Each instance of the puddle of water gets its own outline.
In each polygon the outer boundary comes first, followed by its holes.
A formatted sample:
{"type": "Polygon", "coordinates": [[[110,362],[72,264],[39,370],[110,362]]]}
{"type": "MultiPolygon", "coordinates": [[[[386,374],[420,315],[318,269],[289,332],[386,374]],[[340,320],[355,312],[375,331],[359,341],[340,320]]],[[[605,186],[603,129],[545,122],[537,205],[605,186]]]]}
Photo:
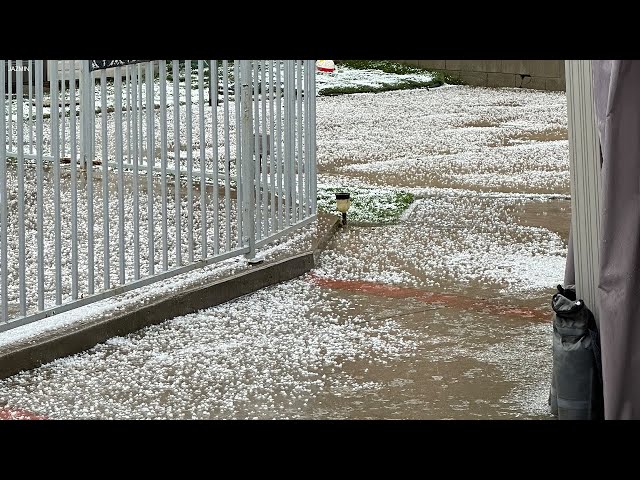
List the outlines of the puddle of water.
{"type": "Polygon", "coordinates": [[[511,213],[518,224],[525,226],[541,227],[557,233],[567,243],[571,218],[571,203],[570,199],[552,199],[544,202],[529,202],[516,205],[511,213]]]}
{"type": "Polygon", "coordinates": [[[477,119],[479,120],[468,121],[470,122],[465,122],[460,126],[464,128],[473,127],[481,128],[494,127],[500,126],[498,122],[497,122],[485,119],[477,119]]]}
{"type": "Polygon", "coordinates": [[[516,132],[505,134],[499,143],[492,142],[488,146],[496,147],[509,146],[523,143],[538,142],[546,142],[564,140],[568,140],[568,132],[566,128],[558,128],[542,132],[529,132],[531,131],[516,132]]]}
{"type": "MultiPolygon", "coordinates": [[[[524,328],[529,321],[518,317],[498,317],[453,307],[423,309],[416,300],[409,299],[401,303],[388,298],[363,294],[348,294],[333,290],[329,295],[339,298],[345,294],[356,303],[355,308],[370,323],[382,321],[391,311],[401,328],[399,334],[404,334],[418,341],[418,347],[414,355],[380,362],[374,355],[360,360],[344,363],[341,372],[331,374],[340,377],[347,383],[354,383],[365,388],[322,391],[297,414],[302,418],[366,419],[472,419],[549,418],[544,405],[551,355],[542,360],[529,358],[518,351],[518,336],[533,335],[524,328]],[[524,385],[538,385],[537,406],[524,405],[517,399],[528,392],[524,385]],[[511,352],[507,359],[492,359],[492,350],[511,352]],[[509,362],[518,363],[518,379],[511,378],[509,362]]],[[[524,338],[527,343],[546,343],[547,332],[540,330],[535,334],[538,338],[524,338]]]]}

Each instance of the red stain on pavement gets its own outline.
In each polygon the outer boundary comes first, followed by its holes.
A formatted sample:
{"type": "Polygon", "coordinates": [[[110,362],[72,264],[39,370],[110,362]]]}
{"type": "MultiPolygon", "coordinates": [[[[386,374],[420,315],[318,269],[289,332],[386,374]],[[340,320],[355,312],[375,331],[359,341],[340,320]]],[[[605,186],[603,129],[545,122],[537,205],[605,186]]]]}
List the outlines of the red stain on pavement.
{"type": "Polygon", "coordinates": [[[448,307],[473,310],[484,313],[513,316],[547,321],[552,317],[548,309],[533,309],[498,305],[495,300],[490,300],[459,295],[430,292],[409,287],[402,287],[358,280],[339,280],[322,277],[309,273],[310,281],[319,286],[346,291],[359,292],[371,295],[392,298],[409,298],[419,301],[436,305],[442,305],[448,307]]]}
{"type": "Polygon", "coordinates": [[[4,407],[5,408],[0,408],[0,420],[46,420],[47,417],[40,415],[34,413],[24,409],[4,407]]]}

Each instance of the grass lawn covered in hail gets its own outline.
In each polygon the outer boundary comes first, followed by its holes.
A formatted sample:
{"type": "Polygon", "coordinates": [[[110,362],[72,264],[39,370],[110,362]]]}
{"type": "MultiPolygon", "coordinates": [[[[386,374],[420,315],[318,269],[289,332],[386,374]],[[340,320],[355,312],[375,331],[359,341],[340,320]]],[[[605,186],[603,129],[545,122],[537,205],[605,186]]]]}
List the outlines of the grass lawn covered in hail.
{"type": "Polygon", "coordinates": [[[336,205],[335,194],[341,192],[349,192],[351,203],[348,213],[348,219],[349,223],[368,224],[388,224],[396,221],[414,200],[414,195],[408,191],[387,188],[363,187],[344,188],[339,186],[322,185],[318,187],[318,209],[328,213],[336,213],[336,205]]]}
{"type": "MultiPolygon", "coordinates": [[[[427,89],[440,86],[446,83],[457,83],[456,79],[444,73],[384,60],[341,60],[335,62],[335,70],[331,72],[318,72],[316,78],[317,95],[322,96],[333,96],[358,93],[377,93],[400,90],[427,89]]],[[[364,224],[388,224],[396,221],[414,200],[414,195],[406,190],[386,188],[369,188],[364,186],[348,188],[326,184],[318,184],[318,209],[330,213],[335,211],[335,193],[349,191],[351,195],[351,206],[348,213],[349,221],[364,224]]]]}
{"type": "Polygon", "coordinates": [[[387,91],[437,87],[447,83],[454,83],[455,79],[439,72],[382,60],[375,61],[365,60],[344,60],[335,62],[335,70],[331,72],[318,72],[316,79],[316,85],[318,96],[328,96],[355,93],[375,93],[387,91]]]}

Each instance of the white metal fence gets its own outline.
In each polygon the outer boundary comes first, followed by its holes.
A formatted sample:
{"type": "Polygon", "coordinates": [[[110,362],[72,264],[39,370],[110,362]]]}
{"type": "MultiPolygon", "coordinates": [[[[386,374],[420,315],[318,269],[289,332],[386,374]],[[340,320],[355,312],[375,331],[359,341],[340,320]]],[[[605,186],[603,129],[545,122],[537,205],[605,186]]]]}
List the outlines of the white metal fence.
{"type": "Polygon", "coordinates": [[[48,61],[49,92],[43,78],[45,61],[0,60],[0,128],[5,140],[0,142],[0,327],[2,331],[235,256],[254,257],[256,249],[316,218],[315,65],[312,60],[261,60],[133,61],[106,70],[89,61],[48,61]]]}

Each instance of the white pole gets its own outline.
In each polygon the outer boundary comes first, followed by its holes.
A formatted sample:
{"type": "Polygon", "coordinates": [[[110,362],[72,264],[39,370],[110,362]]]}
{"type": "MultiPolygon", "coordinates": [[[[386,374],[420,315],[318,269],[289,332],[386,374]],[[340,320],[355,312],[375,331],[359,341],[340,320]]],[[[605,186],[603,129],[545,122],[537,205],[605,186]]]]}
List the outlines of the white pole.
{"type": "Polygon", "coordinates": [[[598,299],[599,263],[600,205],[600,166],[599,145],[594,106],[591,60],[567,60],[565,64],[571,187],[572,229],[576,290],[578,298],[582,298],[593,313],[599,326],[599,304],[598,299]]]}

